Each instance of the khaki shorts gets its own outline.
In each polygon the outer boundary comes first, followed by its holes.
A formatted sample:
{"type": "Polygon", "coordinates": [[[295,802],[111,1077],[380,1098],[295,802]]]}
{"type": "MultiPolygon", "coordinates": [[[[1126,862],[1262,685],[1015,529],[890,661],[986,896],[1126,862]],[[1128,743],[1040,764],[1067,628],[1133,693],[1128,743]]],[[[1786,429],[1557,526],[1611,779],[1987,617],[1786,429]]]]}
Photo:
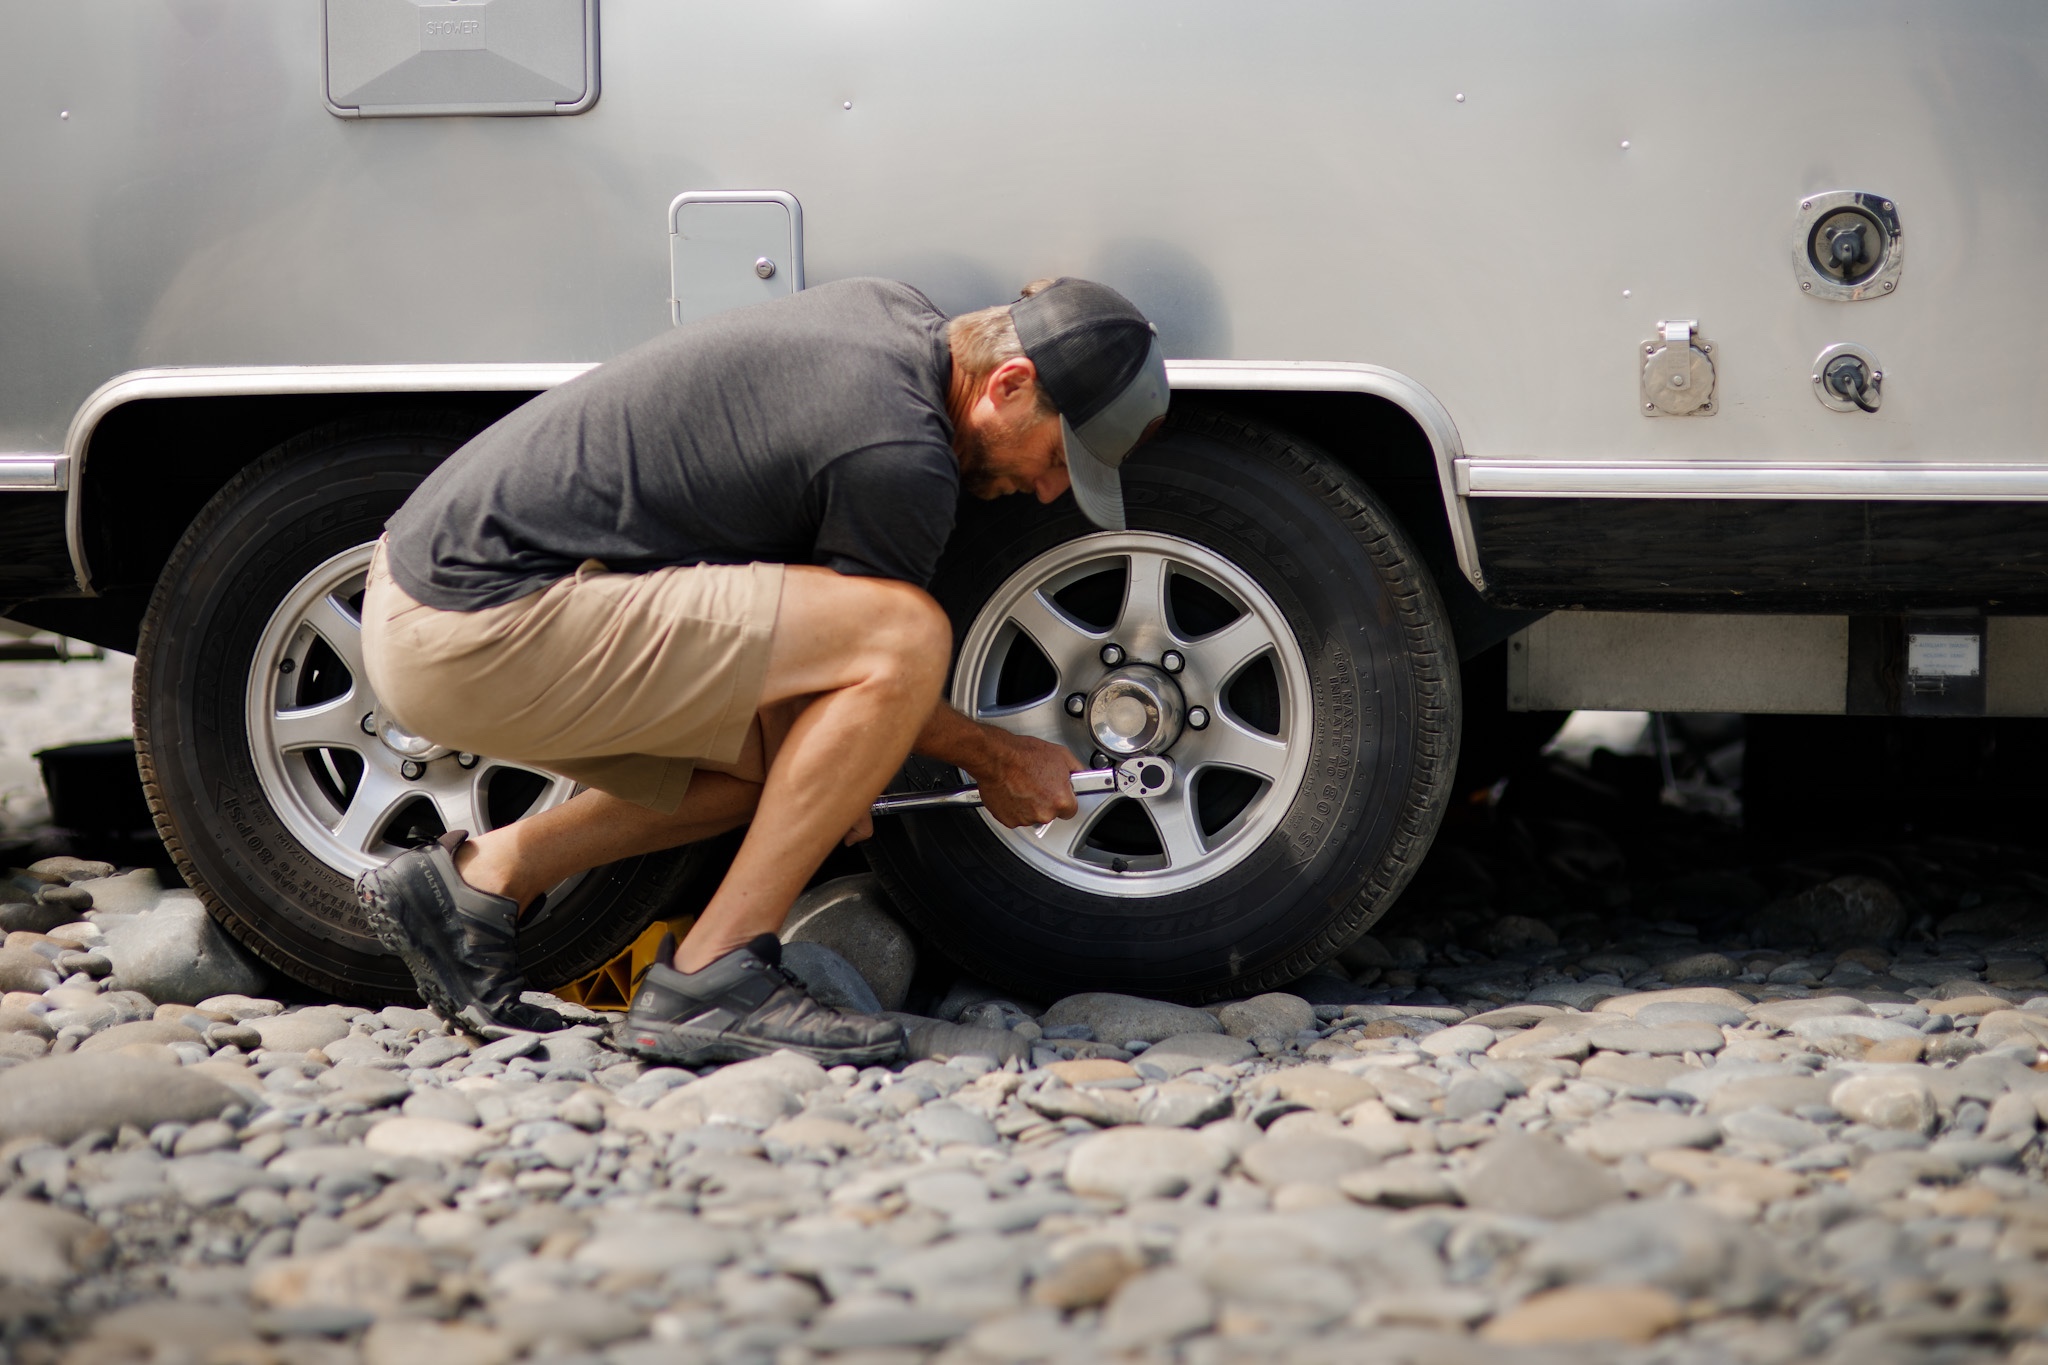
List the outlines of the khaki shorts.
{"type": "Polygon", "coordinates": [[[759,712],[784,575],[782,564],[683,566],[636,574],[612,573],[591,559],[572,576],[510,603],[467,613],[420,605],[389,577],[381,541],[371,561],[362,618],[364,665],[381,706],[406,729],[450,748],[534,766],[663,813],[674,812],[698,766],[762,782],[786,723],[763,735],[759,712]]]}

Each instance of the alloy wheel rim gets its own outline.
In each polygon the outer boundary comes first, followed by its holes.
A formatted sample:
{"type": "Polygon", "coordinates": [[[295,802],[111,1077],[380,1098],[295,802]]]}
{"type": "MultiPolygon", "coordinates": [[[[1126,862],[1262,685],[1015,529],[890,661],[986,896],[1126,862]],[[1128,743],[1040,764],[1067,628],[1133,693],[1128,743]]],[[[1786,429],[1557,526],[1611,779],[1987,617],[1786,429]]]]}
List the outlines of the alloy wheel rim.
{"type": "MultiPolygon", "coordinates": [[[[259,636],[249,671],[246,698],[247,737],[263,796],[291,834],[321,862],[347,877],[378,866],[437,833],[458,829],[480,834],[565,802],[577,790],[571,780],[521,764],[455,752],[405,733],[380,707],[362,663],[361,599],[374,544],[364,544],[334,556],[312,570],[284,597],[259,636]]],[[[548,900],[557,901],[580,877],[551,890],[548,900]]]]}
{"type": "Polygon", "coordinates": [[[1086,762],[1096,747],[1088,725],[1090,701],[1103,681],[1138,664],[1171,674],[1189,718],[1163,751],[1178,767],[1177,781],[1167,796],[1139,801],[1111,793],[1082,796],[1076,817],[1038,829],[1005,829],[984,812],[980,816],[1008,849],[1037,871],[1070,888],[1119,897],[1154,897],[1200,885],[1233,867],[1278,829],[1302,786],[1313,724],[1313,697],[1305,658],[1281,611],[1255,579],[1224,557],[1189,540],[1149,531],[1095,533],[1045,551],[1010,576],[977,614],[964,639],[950,699],[978,721],[1064,745],[1086,762]]]}

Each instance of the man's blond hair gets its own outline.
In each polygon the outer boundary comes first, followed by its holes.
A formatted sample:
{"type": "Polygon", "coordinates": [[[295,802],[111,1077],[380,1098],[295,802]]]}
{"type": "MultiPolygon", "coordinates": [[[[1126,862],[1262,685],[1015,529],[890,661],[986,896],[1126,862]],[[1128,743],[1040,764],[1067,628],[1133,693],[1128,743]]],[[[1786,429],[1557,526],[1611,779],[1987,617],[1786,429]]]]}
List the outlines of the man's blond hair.
{"type": "MultiPolygon", "coordinates": [[[[948,322],[948,338],[954,363],[964,371],[976,388],[1001,364],[1025,356],[1008,305],[999,305],[956,316],[948,322]]],[[[1055,415],[1057,410],[1043,386],[1036,386],[1037,408],[1042,415],[1055,415]]],[[[1024,286],[1019,296],[1028,298],[1052,284],[1052,279],[1037,279],[1024,286]]]]}

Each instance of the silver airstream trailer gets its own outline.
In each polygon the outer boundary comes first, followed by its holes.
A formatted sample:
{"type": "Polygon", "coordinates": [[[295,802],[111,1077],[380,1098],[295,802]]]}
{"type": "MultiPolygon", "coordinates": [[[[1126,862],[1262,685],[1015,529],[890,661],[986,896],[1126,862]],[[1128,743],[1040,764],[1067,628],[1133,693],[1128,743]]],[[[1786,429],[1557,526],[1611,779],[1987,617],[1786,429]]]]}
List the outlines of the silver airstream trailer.
{"type": "MultiPolygon", "coordinates": [[[[1139,744],[1178,767],[1167,798],[1098,797],[1041,836],[956,810],[896,821],[870,853],[901,908],[965,966],[1035,995],[1090,985],[1204,999],[1287,982],[1337,951],[1398,896],[1451,798],[1462,709],[1606,707],[1796,713],[2029,715],[2048,712],[2048,352],[2027,319],[2048,212],[2048,12],[2037,5],[1765,4],[1055,0],[1024,10],[912,0],[349,0],[263,5],[187,0],[175,5],[13,5],[0,44],[0,600],[7,618],[138,654],[135,733],[160,832],[212,911],[264,960],[314,985],[371,1000],[409,989],[357,918],[350,875],[443,828],[492,828],[570,794],[562,779],[408,736],[382,715],[358,664],[356,601],[378,528],[435,462],[515,406],[666,327],[841,276],[900,277],[952,312],[1007,299],[1032,276],[1084,274],[1120,288],[1159,322],[1177,395],[1169,431],[1129,473],[1131,530],[1093,534],[1070,507],[969,507],[934,591],[956,620],[955,703],[1090,755],[1089,697],[1134,665],[1178,716],[1139,744]]],[[[526,943],[532,974],[550,985],[588,970],[717,875],[712,852],[691,848],[604,869],[561,891],[526,943]]]]}

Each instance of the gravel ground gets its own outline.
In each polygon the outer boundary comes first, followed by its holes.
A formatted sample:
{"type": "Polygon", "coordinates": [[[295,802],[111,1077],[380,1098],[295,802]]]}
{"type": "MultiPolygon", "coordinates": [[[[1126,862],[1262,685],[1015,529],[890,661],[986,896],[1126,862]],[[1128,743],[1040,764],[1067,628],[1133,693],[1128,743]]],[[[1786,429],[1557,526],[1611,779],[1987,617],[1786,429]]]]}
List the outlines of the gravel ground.
{"type": "MultiPolygon", "coordinates": [[[[90,1362],[762,1362],[1239,1361],[2048,1362],[2048,1201],[2039,1131],[2048,1106],[2048,863],[2030,851],[1953,838],[1786,853],[1626,790],[1631,768],[1596,762],[1519,779],[1502,806],[1461,809],[1403,904],[1340,963],[1284,992],[1202,1009],[1103,995],[1012,1002],[964,980],[904,1017],[918,1059],[890,1068],[824,1068],[787,1054],[701,1073],[639,1065],[610,1049],[596,1017],[564,1034],[475,1042],[416,1009],[293,1005],[153,971],[135,925],[172,922],[190,895],[78,862],[41,864],[0,884],[0,915],[44,918],[0,954],[0,1319],[13,1360],[90,1362]]],[[[810,970],[852,969],[814,948],[810,970]]]]}

